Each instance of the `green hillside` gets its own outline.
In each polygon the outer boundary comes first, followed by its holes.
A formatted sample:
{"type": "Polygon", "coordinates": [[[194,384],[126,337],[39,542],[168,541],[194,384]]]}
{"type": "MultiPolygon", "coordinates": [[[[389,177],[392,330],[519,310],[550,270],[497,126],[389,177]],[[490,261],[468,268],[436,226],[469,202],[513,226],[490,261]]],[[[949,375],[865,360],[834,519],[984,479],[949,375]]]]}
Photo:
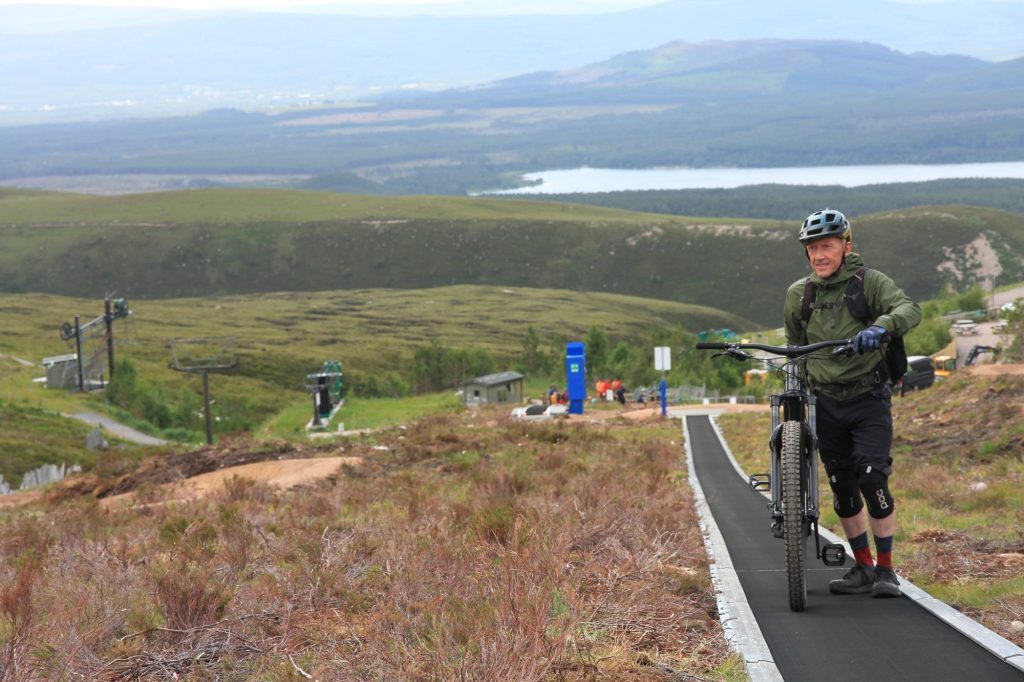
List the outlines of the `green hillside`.
{"type": "MultiPolygon", "coordinates": [[[[281,191],[198,190],[115,197],[6,192],[0,202],[0,282],[8,293],[37,292],[98,298],[112,291],[131,300],[292,291],[324,291],[373,288],[414,289],[463,284],[617,293],[718,308],[768,327],[779,325],[781,290],[806,272],[806,263],[794,239],[792,222],[740,219],[698,219],[548,203],[428,197],[387,198],[281,191]]],[[[983,272],[998,273],[997,283],[1024,280],[1024,216],[989,209],[949,206],[916,208],[862,216],[855,221],[855,243],[870,265],[894,274],[913,297],[934,298],[948,281],[961,289],[977,281],[983,272]]]]}
{"type": "MultiPolygon", "coordinates": [[[[219,431],[256,431],[261,424],[286,409],[306,420],[308,399],[304,389],[307,373],[318,371],[326,360],[342,360],[347,386],[366,398],[366,386],[409,382],[416,350],[434,345],[457,350],[477,350],[493,359],[493,372],[514,368],[521,359],[528,328],[533,327],[543,353],[557,357],[567,340],[582,340],[591,327],[601,328],[610,339],[639,342],[654,330],[681,329],[692,333],[709,328],[750,329],[755,323],[710,308],[610,294],[499,287],[455,286],[412,291],[369,289],[312,293],[298,292],[167,300],[131,300],[132,316],[115,322],[116,360],[129,360],[136,372],[132,385],[113,391],[121,396],[130,392],[134,415],[155,425],[201,432],[201,380],[169,369],[171,340],[232,337],[239,364],[228,376],[211,378],[219,431]]],[[[73,350],[57,333],[62,323],[79,314],[85,322],[102,311],[102,301],[37,294],[0,295],[0,399],[66,412],[79,411],[95,400],[94,410],[107,411],[102,392],[86,398],[43,387],[31,380],[44,374],[43,368],[20,365],[13,357],[33,362],[73,350]]],[[[88,357],[103,347],[92,342],[83,351],[88,357]]],[[[174,438],[185,438],[185,432],[164,434],[174,438]]]]}
{"type": "Polygon", "coordinates": [[[253,223],[282,223],[297,224],[332,221],[443,220],[475,221],[508,219],[512,220],[559,221],[612,220],[622,223],[638,223],[648,219],[644,216],[596,208],[535,202],[511,202],[430,196],[386,197],[289,190],[251,189],[209,189],[106,196],[0,188],[0,227],[27,225],[77,227],[90,226],[114,226],[131,223],[138,228],[147,224],[210,225],[253,223]]]}
{"type": "Polygon", "coordinates": [[[85,447],[86,437],[92,428],[81,422],[65,418],[56,413],[21,402],[11,402],[0,398],[0,474],[7,483],[17,489],[24,473],[48,464],[80,465],[89,469],[96,463],[97,453],[85,447]]]}

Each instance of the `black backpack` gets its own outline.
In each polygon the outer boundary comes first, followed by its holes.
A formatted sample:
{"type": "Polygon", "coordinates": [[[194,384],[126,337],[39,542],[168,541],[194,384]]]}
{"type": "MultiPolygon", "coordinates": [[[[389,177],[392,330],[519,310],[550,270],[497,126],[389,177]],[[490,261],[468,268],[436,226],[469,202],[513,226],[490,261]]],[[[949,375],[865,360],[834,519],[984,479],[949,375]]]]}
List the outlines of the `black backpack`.
{"type": "MultiPolygon", "coordinates": [[[[864,280],[869,269],[861,266],[849,281],[844,296],[847,307],[851,314],[867,328],[873,323],[876,316],[871,314],[864,292],[864,280]]],[[[890,333],[881,369],[887,374],[886,378],[892,383],[898,382],[906,373],[908,365],[903,337],[890,333]]],[[[830,303],[814,306],[817,289],[809,277],[806,282],[802,299],[801,318],[802,322],[801,335],[803,344],[807,343],[806,328],[814,308],[831,307],[830,303]]]]}

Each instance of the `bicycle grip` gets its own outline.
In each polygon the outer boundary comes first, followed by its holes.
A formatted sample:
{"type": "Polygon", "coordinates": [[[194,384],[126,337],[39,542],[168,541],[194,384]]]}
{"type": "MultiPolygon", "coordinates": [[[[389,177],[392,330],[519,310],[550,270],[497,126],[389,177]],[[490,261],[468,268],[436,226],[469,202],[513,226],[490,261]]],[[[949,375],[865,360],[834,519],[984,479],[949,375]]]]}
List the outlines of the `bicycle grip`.
{"type": "Polygon", "coordinates": [[[695,346],[696,349],[716,350],[725,350],[731,347],[732,344],[730,344],[719,342],[698,342],[695,346]]]}

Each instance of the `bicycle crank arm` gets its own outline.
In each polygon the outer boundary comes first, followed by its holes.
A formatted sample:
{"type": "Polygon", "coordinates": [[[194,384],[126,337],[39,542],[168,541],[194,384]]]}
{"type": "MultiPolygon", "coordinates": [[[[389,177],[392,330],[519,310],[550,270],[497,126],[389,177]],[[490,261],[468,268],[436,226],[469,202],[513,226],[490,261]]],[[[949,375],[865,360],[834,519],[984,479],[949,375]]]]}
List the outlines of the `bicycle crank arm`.
{"type": "Polygon", "coordinates": [[[820,557],[822,561],[826,566],[835,567],[841,566],[845,563],[846,557],[846,551],[844,546],[840,544],[827,543],[822,547],[820,557]]]}
{"type": "Polygon", "coordinates": [[[756,473],[749,476],[748,483],[753,490],[757,491],[770,489],[771,481],[771,477],[769,473],[756,473]]]}
{"type": "Polygon", "coordinates": [[[810,525],[810,529],[813,533],[815,541],[816,556],[823,561],[826,566],[835,567],[841,566],[845,563],[846,555],[845,547],[841,544],[827,543],[821,544],[817,520],[814,520],[810,525]]]}

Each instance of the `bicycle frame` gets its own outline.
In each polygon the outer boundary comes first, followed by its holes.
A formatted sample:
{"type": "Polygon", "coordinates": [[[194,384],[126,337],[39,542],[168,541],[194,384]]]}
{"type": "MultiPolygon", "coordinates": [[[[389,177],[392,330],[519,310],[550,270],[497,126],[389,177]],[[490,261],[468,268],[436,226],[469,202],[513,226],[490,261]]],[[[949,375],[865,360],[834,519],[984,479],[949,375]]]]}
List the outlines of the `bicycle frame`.
{"type": "MultiPolygon", "coordinates": [[[[769,506],[773,527],[782,521],[783,515],[781,493],[781,462],[782,458],[781,435],[784,421],[797,421],[803,425],[801,468],[805,475],[806,493],[803,512],[805,523],[809,524],[815,540],[815,555],[829,566],[831,560],[823,557],[818,533],[819,501],[818,456],[816,418],[816,397],[806,389],[806,381],[803,376],[804,368],[801,363],[789,362],[782,367],[784,382],[784,392],[770,396],[771,416],[771,469],[769,480],[771,497],[769,506]]],[[[752,476],[750,482],[752,487],[759,490],[760,482],[752,476]]]]}
{"type": "Polygon", "coordinates": [[[744,349],[762,350],[790,360],[780,367],[764,359],[765,364],[780,370],[784,383],[784,390],[770,397],[771,419],[770,449],[771,453],[771,471],[767,474],[752,474],[748,481],[754,490],[769,489],[770,497],[768,504],[773,531],[780,529],[783,516],[782,491],[782,432],[785,421],[796,421],[802,425],[801,467],[804,494],[801,514],[806,528],[815,536],[815,557],[829,566],[841,566],[845,560],[845,550],[842,545],[826,544],[823,548],[818,534],[819,502],[818,448],[816,410],[816,398],[807,388],[804,363],[796,361],[814,352],[827,348],[834,348],[833,354],[851,353],[850,340],[832,340],[801,346],[773,346],[762,344],[722,343],[697,343],[696,349],[722,350],[723,354],[739,360],[753,359],[744,349]]]}

